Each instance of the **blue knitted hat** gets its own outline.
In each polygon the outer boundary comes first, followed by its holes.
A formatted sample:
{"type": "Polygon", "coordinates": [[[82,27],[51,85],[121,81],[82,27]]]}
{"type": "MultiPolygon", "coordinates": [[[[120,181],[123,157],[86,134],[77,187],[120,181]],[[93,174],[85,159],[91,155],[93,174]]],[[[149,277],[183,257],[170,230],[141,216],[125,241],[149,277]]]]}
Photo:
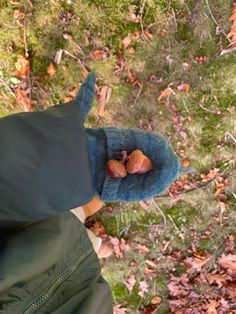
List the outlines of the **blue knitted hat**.
{"type": "MultiPolygon", "coordinates": [[[[164,191],[176,178],[181,170],[181,165],[179,160],[167,142],[163,137],[150,132],[132,129],[103,128],[97,129],[85,129],[87,138],[91,168],[93,179],[93,183],[94,193],[100,195],[101,199],[105,201],[137,201],[147,199],[157,195],[164,191]],[[125,150],[130,154],[134,149],[139,149],[152,160],[153,169],[148,174],[129,174],[124,178],[113,178],[108,175],[107,166],[108,159],[121,159],[121,151],[125,150]]],[[[95,91],[95,76],[92,71],[87,77],[85,81],[82,85],[76,99],[79,103],[82,114],[85,119],[92,105],[95,91]]]]}

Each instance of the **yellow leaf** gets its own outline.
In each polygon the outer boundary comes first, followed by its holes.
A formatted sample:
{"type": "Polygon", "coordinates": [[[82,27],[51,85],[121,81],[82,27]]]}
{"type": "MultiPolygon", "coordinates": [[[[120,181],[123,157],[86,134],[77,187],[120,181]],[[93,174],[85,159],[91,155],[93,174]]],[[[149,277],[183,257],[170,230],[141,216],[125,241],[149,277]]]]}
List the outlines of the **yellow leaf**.
{"type": "Polygon", "coordinates": [[[29,61],[26,57],[22,56],[18,56],[17,61],[15,64],[15,65],[17,72],[17,76],[20,78],[25,78],[29,76],[30,68],[29,61]]]}
{"type": "Polygon", "coordinates": [[[51,64],[47,67],[47,74],[50,76],[54,76],[56,72],[56,68],[54,64],[53,63],[49,63],[51,64]]]}

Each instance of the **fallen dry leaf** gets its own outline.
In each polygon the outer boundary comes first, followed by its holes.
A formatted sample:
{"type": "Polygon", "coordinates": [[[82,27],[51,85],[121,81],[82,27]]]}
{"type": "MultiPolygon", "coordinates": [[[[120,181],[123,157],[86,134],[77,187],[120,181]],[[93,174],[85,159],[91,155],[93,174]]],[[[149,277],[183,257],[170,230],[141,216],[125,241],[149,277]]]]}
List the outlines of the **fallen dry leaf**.
{"type": "Polygon", "coordinates": [[[167,286],[170,292],[170,295],[174,297],[186,297],[190,292],[190,286],[188,281],[187,274],[184,274],[179,277],[170,276],[172,277],[167,285],[167,286]]]}
{"type": "Polygon", "coordinates": [[[16,61],[15,66],[17,71],[16,75],[20,78],[24,79],[28,77],[29,77],[30,70],[30,66],[29,61],[26,57],[22,56],[18,56],[17,59],[17,63],[16,61]]]}
{"type": "Polygon", "coordinates": [[[150,252],[150,250],[147,246],[143,245],[137,243],[135,246],[135,249],[139,252],[145,254],[149,254],[150,252]]]}
{"type": "Polygon", "coordinates": [[[226,284],[229,278],[229,277],[223,274],[224,275],[218,274],[213,274],[207,273],[209,274],[206,274],[208,282],[211,284],[216,283],[220,289],[224,284],[226,284]]]}
{"type": "Polygon", "coordinates": [[[15,90],[16,98],[16,103],[21,106],[23,111],[25,112],[29,112],[32,111],[31,105],[32,107],[32,102],[29,96],[30,90],[29,88],[25,90],[20,88],[21,87],[17,87],[16,92],[15,90]]]}
{"type": "Polygon", "coordinates": [[[21,23],[23,22],[25,18],[25,13],[21,10],[16,10],[18,9],[14,10],[14,14],[15,18],[19,20],[20,24],[21,23]]]}
{"type": "Polygon", "coordinates": [[[138,294],[142,299],[146,294],[147,292],[148,294],[148,285],[146,281],[144,280],[142,281],[140,281],[139,284],[139,290],[138,294]]]}
{"type": "Polygon", "coordinates": [[[190,257],[186,258],[183,262],[187,265],[191,267],[190,268],[188,271],[189,272],[193,271],[191,270],[201,271],[202,267],[206,264],[208,263],[211,258],[211,256],[196,256],[194,257],[190,257]]]}
{"type": "Polygon", "coordinates": [[[167,87],[167,88],[161,91],[161,95],[159,96],[158,101],[159,101],[164,97],[168,97],[172,95],[175,95],[175,93],[173,89],[169,87],[167,87]]]}
{"type": "Polygon", "coordinates": [[[54,76],[56,72],[56,68],[54,64],[52,63],[51,62],[47,68],[47,74],[50,76],[54,76]]]}
{"type": "Polygon", "coordinates": [[[103,50],[101,49],[97,49],[93,51],[92,54],[93,59],[97,60],[101,59],[105,59],[107,57],[107,53],[103,50]]]}
{"type": "Polygon", "coordinates": [[[219,174],[220,169],[216,168],[212,169],[210,169],[209,173],[205,175],[206,174],[201,174],[202,182],[206,182],[207,183],[215,179],[219,174]]]}
{"type": "Polygon", "coordinates": [[[123,307],[120,306],[122,305],[115,305],[113,308],[113,314],[126,314],[127,313],[127,309],[123,307]]]}
{"type": "Polygon", "coordinates": [[[217,301],[215,300],[211,300],[210,303],[205,306],[206,312],[208,314],[215,314],[219,313],[217,311],[218,304],[219,305],[217,301]]]}
{"type": "Polygon", "coordinates": [[[162,299],[158,296],[156,296],[152,298],[151,303],[151,304],[156,305],[156,304],[160,304],[162,299]]]}
{"type": "Polygon", "coordinates": [[[130,35],[126,37],[122,40],[122,43],[124,47],[125,48],[126,48],[131,44],[132,40],[132,36],[130,35]]]}
{"type": "Polygon", "coordinates": [[[104,116],[105,112],[105,107],[109,100],[111,96],[112,90],[111,88],[107,86],[103,86],[100,91],[99,98],[98,100],[99,104],[98,112],[99,116],[104,116]]]}
{"type": "Polygon", "coordinates": [[[112,244],[114,252],[116,257],[120,259],[124,257],[124,255],[123,253],[129,250],[129,246],[124,239],[117,239],[119,238],[109,236],[110,242],[112,244]]]}
{"type": "Polygon", "coordinates": [[[124,283],[126,287],[129,291],[130,292],[132,291],[136,283],[135,275],[131,274],[133,275],[130,275],[126,281],[123,281],[123,283],[124,283]]]}
{"type": "Polygon", "coordinates": [[[185,83],[186,84],[182,84],[177,87],[178,90],[183,92],[188,93],[190,88],[190,85],[185,83]]]}
{"type": "Polygon", "coordinates": [[[234,6],[233,9],[233,13],[230,18],[230,20],[232,23],[230,30],[230,31],[227,36],[230,41],[231,41],[230,46],[231,47],[232,47],[236,46],[236,6],[234,6]]]}
{"type": "Polygon", "coordinates": [[[232,276],[236,275],[236,255],[231,254],[227,255],[225,255],[223,254],[221,258],[218,260],[218,264],[222,267],[226,269],[227,273],[231,276],[232,276]]]}
{"type": "Polygon", "coordinates": [[[141,201],[139,201],[139,205],[145,210],[148,210],[152,204],[153,202],[153,198],[150,199],[141,201]]]}
{"type": "Polygon", "coordinates": [[[156,263],[155,263],[152,261],[147,259],[146,261],[145,259],[145,263],[152,268],[156,269],[157,267],[156,263]]]}
{"type": "Polygon", "coordinates": [[[70,90],[68,96],[64,97],[64,102],[68,102],[74,99],[76,96],[78,92],[78,89],[76,88],[72,88],[74,89],[70,90]]]}
{"type": "Polygon", "coordinates": [[[153,34],[148,30],[144,30],[144,34],[147,38],[151,40],[153,38],[153,34]]]}

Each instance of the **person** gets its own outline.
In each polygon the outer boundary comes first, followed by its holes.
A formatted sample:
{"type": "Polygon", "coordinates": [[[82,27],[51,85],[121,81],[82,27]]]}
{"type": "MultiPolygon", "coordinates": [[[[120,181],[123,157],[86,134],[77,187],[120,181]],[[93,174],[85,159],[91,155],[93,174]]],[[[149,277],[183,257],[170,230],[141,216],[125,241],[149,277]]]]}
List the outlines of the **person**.
{"type": "Polygon", "coordinates": [[[137,201],[147,199],[164,191],[176,178],[181,170],[180,161],[164,138],[150,132],[132,129],[122,130],[115,128],[85,128],[84,123],[94,100],[96,75],[90,71],[74,101],[64,104],[55,106],[41,112],[18,113],[0,119],[0,298],[0,313],[26,313],[46,313],[63,314],[67,313],[88,314],[112,314],[112,299],[109,286],[101,275],[99,261],[83,224],[77,217],[75,210],[88,203],[96,196],[103,201],[137,201]],[[107,160],[120,158],[121,151],[125,150],[129,153],[138,148],[152,160],[153,169],[145,175],[136,174],[128,175],[124,178],[113,178],[107,173],[107,160]]]}

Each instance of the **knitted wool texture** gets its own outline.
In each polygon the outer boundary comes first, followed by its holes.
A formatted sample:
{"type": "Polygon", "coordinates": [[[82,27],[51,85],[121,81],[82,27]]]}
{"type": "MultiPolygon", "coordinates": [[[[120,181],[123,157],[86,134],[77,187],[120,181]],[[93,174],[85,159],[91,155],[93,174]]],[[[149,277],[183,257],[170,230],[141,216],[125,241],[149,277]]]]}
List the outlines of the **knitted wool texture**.
{"type": "MultiPolygon", "coordinates": [[[[179,159],[174,153],[167,141],[162,137],[153,133],[144,131],[131,129],[123,130],[115,128],[103,128],[101,129],[85,129],[89,151],[90,164],[93,177],[93,185],[94,193],[99,195],[103,201],[137,201],[147,199],[157,195],[164,191],[176,178],[181,170],[181,165],[179,159]],[[148,174],[129,174],[124,178],[112,178],[108,175],[107,166],[108,159],[121,159],[121,150],[125,150],[130,154],[134,149],[139,149],[152,160],[153,169],[148,174]]],[[[84,82],[76,99],[79,103],[81,112],[85,119],[91,107],[94,96],[95,86],[95,75],[91,72],[84,82]]]]}

